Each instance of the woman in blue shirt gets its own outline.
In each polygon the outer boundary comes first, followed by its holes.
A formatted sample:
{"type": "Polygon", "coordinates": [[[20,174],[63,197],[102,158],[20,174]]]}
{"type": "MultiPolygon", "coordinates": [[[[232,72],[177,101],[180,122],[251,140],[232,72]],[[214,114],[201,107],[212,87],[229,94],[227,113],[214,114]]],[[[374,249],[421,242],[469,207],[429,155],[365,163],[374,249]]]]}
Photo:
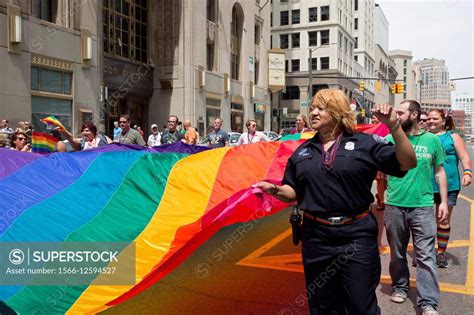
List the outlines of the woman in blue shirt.
{"type": "MultiPolygon", "coordinates": [[[[443,165],[446,173],[448,185],[448,215],[447,219],[438,222],[437,234],[438,244],[437,265],[441,268],[446,268],[448,264],[445,254],[450,234],[450,220],[453,208],[456,204],[461,185],[466,186],[470,185],[472,177],[471,162],[470,157],[467,151],[465,143],[459,134],[453,132],[455,128],[452,117],[445,115],[444,111],[437,109],[432,109],[429,113],[427,122],[428,130],[433,133],[437,134],[440,141],[446,154],[446,159],[443,165]],[[462,175],[459,174],[458,167],[460,161],[464,170],[462,175]]],[[[436,182],[433,177],[434,197],[437,210],[440,202],[439,191],[436,182]]]]}

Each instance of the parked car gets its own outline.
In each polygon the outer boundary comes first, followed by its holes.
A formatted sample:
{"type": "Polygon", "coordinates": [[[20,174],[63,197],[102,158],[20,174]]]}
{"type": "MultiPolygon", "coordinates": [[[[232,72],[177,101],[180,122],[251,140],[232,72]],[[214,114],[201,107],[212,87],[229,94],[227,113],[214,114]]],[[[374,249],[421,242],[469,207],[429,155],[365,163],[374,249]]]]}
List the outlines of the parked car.
{"type": "Polygon", "coordinates": [[[241,135],[241,133],[235,132],[230,132],[228,133],[229,137],[229,145],[232,146],[237,146],[238,141],[241,135]]]}
{"type": "Polygon", "coordinates": [[[272,131],[263,131],[263,132],[267,138],[269,138],[270,141],[274,141],[279,139],[280,138],[278,134],[272,131]]]}

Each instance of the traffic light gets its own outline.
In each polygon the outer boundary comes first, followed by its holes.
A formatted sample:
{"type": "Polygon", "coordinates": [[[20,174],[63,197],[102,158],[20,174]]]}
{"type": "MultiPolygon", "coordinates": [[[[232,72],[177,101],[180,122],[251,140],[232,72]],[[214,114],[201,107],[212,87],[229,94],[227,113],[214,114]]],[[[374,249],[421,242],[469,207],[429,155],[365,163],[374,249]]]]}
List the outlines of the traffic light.
{"type": "Polygon", "coordinates": [[[359,85],[359,89],[360,91],[364,91],[365,87],[364,81],[360,81],[359,85]]]}
{"type": "Polygon", "coordinates": [[[401,94],[404,93],[404,87],[403,83],[398,83],[397,86],[397,93],[401,94]]]}
{"type": "Polygon", "coordinates": [[[377,92],[380,91],[381,87],[381,81],[379,80],[377,80],[375,84],[375,89],[377,92]]]}
{"type": "Polygon", "coordinates": [[[395,83],[391,85],[391,90],[392,94],[396,94],[397,92],[397,84],[395,83]]]}

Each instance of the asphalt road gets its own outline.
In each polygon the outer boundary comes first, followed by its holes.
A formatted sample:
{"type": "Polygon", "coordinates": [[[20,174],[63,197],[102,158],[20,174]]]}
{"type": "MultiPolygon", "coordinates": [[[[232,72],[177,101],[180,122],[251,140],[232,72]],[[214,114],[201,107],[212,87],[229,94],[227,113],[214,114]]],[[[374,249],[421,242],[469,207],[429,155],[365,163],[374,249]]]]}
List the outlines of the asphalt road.
{"type": "MultiPolygon", "coordinates": [[[[238,229],[240,225],[234,225],[223,229],[199,249],[186,261],[161,281],[127,302],[103,312],[111,314],[218,314],[228,313],[263,314],[307,314],[304,283],[300,253],[300,248],[292,245],[289,232],[288,211],[283,211],[275,215],[257,221],[250,226],[238,229]]],[[[449,268],[438,270],[442,293],[439,314],[474,314],[474,187],[470,186],[462,191],[452,217],[452,233],[448,250],[449,268]]],[[[395,304],[390,301],[390,280],[388,274],[389,254],[386,248],[381,255],[382,265],[382,279],[377,291],[378,300],[383,314],[416,314],[416,284],[413,282],[408,301],[402,304],[395,304]]],[[[415,269],[410,265],[410,272],[414,277],[415,269]]],[[[470,145],[469,152],[473,156],[473,149],[470,145]]],[[[383,244],[388,244],[384,237],[383,244]]]]}

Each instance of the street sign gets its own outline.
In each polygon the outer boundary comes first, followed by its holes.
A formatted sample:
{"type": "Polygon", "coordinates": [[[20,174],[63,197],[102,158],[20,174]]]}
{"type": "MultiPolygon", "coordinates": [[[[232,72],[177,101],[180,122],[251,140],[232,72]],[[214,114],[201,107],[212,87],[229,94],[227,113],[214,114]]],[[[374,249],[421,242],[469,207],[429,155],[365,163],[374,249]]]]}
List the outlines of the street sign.
{"type": "Polygon", "coordinates": [[[269,78],[268,87],[274,92],[281,91],[285,86],[285,52],[280,49],[272,49],[268,51],[269,63],[269,69],[268,67],[269,74],[269,78]]]}

